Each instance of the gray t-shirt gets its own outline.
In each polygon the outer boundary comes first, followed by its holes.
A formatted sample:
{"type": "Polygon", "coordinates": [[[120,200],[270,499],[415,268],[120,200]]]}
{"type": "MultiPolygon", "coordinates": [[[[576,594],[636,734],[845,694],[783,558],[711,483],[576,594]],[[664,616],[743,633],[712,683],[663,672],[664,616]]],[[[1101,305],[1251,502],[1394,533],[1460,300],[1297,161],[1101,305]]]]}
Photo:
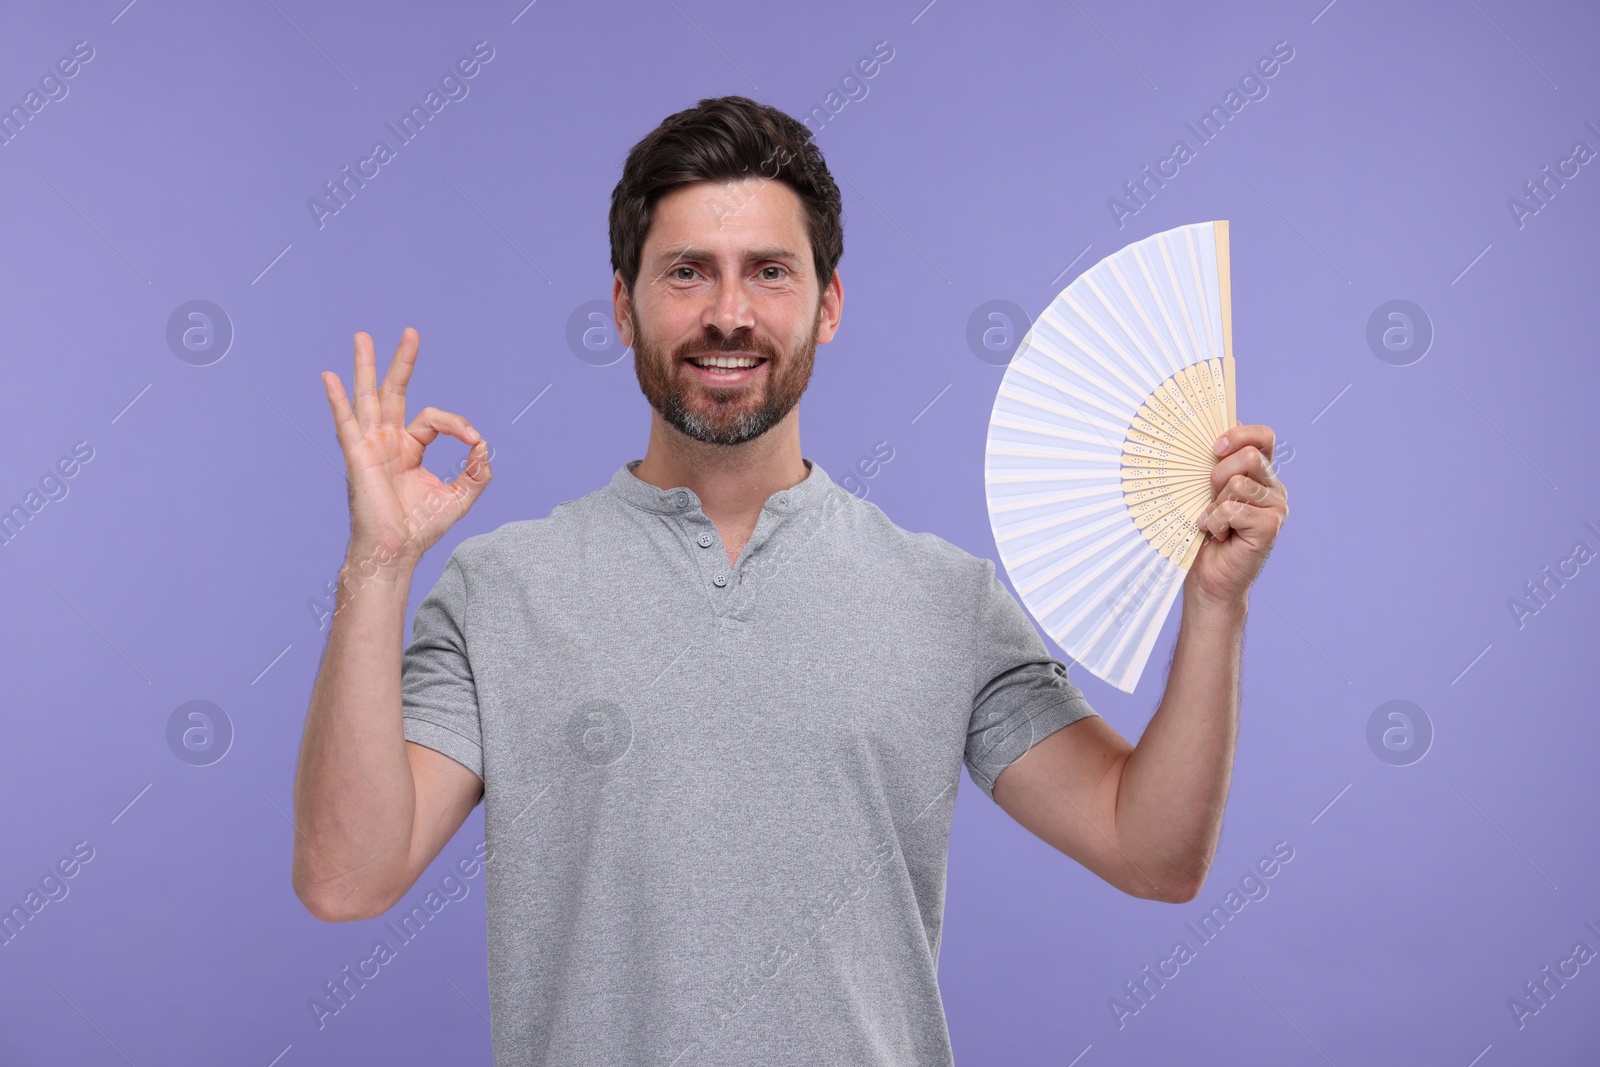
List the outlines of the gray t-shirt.
{"type": "Polygon", "coordinates": [[[461,762],[484,780],[491,1029],[497,1067],[540,1064],[675,1067],[760,1064],[937,1067],[953,1061],[936,975],[951,820],[962,764],[988,796],[998,773],[1049,733],[1094,712],[995,573],[995,565],[928,533],[909,533],[834,482],[813,460],[802,483],[769,497],[736,567],[692,489],[659,489],[633,476],[634,459],[594,493],[461,542],[417,612],[403,664],[404,736],[461,762]]]}

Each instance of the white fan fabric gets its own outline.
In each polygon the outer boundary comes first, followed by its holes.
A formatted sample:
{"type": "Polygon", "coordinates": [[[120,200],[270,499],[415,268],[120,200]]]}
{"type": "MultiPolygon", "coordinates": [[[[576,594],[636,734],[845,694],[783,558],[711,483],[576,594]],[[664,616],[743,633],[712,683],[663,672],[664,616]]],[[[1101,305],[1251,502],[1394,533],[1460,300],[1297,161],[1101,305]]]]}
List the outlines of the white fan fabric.
{"type": "Polygon", "coordinates": [[[990,419],[985,460],[987,506],[999,555],[1021,601],[1050,637],[1082,667],[1124,692],[1133,692],[1203,537],[1193,520],[1210,501],[1211,442],[1235,423],[1227,221],[1191,224],[1153,235],[1106,257],[1067,286],[1038,317],[1005,370],[990,419]]]}

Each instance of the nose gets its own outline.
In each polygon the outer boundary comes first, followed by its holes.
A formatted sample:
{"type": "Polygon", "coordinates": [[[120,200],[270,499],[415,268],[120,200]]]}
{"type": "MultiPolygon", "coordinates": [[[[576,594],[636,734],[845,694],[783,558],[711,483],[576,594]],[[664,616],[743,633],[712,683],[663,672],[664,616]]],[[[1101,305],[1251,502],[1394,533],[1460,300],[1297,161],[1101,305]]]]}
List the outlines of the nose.
{"type": "Polygon", "coordinates": [[[712,289],[711,297],[702,316],[702,327],[714,327],[724,336],[731,336],[741,330],[750,330],[755,326],[751,303],[742,285],[724,280],[719,280],[712,289]]]}

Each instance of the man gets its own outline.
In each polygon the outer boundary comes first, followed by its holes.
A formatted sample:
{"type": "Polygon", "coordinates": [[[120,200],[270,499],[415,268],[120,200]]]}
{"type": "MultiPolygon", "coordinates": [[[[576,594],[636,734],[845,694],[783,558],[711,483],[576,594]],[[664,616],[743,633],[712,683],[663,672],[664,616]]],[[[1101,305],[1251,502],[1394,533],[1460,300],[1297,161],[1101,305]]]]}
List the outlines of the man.
{"type": "Polygon", "coordinates": [[[1096,715],[997,576],[994,565],[929,534],[903,531],[801,454],[797,414],[817,345],[833,338],[842,313],[840,197],[818,150],[798,121],[743,97],[721,97],[669,117],[630,152],[611,207],[614,315],[654,414],[647,452],[590,495],[460,542],[416,614],[412,640],[401,652],[409,582],[418,559],[472,504],[490,480],[487,445],[464,418],[428,407],[404,427],[404,395],[420,339],[408,328],[379,390],[371,337],[357,333],[354,412],[335,374],[323,375],[351,479],[352,536],[326,656],[311,701],[296,782],[295,891],[313,914],[330,921],[377,917],[401,899],[482,798],[485,808],[492,1031],[497,1064],[949,1064],[952,1056],[936,979],[950,821],[963,763],[979,787],[1025,827],[1125,892],[1155,901],[1186,902],[1198,893],[1216,846],[1232,763],[1246,594],[1288,512],[1267,426],[1236,426],[1219,445],[1207,539],[1185,583],[1183,617],[1165,696],[1136,748],[1096,715]],[[473,446],[464,475],[445,485],[420,466],[423,449],[443,432],[473,446]]]}

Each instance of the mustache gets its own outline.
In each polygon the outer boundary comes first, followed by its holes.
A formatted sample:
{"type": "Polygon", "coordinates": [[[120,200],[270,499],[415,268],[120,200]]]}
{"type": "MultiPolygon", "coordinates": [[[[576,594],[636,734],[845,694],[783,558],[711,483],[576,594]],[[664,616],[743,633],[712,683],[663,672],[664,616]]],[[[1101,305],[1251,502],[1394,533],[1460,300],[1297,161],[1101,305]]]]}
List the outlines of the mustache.
{"type": "Polygon", "coordinates": [[[673,353],[673,363],[680,362],[692,356],[717,352],[740,353],[755,353],[771,361],[776,361],[779,354],[774,345],[754,338],[723,337],[715,339],[704,339],[693,342],[687,342],[676,347],[673,353]]]}

